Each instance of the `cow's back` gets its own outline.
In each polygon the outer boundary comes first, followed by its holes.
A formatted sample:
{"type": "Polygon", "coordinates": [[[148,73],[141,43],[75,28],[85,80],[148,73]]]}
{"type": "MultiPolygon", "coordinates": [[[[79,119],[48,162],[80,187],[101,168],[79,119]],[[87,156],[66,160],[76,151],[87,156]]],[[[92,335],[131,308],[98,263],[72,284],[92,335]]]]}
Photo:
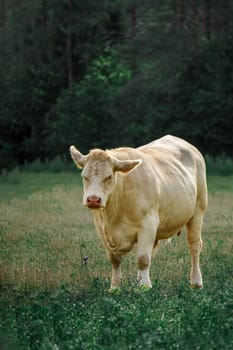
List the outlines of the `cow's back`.
{"type": "Polygon", "coordinates": [[[150,143],[145,145],[138,148],[141,152],[147,152],[151,150],[158,154],[160,154],[159,157],[170,158],[174,157],[174,159],[181,161],[183,165],[187,166],[191,166],[195,163],[193,162],[200,163],[201,166],[204,162],[202,155],[198,150],[198,149],[186,141],[177,137],[169,135],[167,135],[150,143]]]}
{"type": "MultiPolygon", "coordinates": [[[[176,169],[173,173],[180,171],[184,175],[183,179],[187,181],[187,174],[190,179],[190,187],[191,185],[191,179],[196,188],[196,201],[199,201],[199,204],[203,211],[207,208],[207,197],[206,170],[204,158],[197,148],[186,141],[177,137],[169,135],[166,136],[138,148],[143,153],[150,154],[155,159],[155,163],[157,167],[157,174],[161,173],[161,178],[166,179],[166,175],[170,173],[172,168],[175,167],[176,169]]],[[[179,185],[175,181],[174,186],[179,185]]],[[[162,180],[162,184],[167,182],[162,180]]]]}
{"type": "Polygon", "coordinates": [[[195,180],[197,188],[197,201],[199,199],[204,210],[207,206],[207,195],[206,174],[206,170],[204,158],[197,148],[192,145],[186,141],[180,138],[171,135],[167,135],[150,143],[145,145],[138,148],[142,152],[149,153],[152,151],[156,158],[162,160],[167,160],[171,162],[178,161],[193,176],[195,180]]]}

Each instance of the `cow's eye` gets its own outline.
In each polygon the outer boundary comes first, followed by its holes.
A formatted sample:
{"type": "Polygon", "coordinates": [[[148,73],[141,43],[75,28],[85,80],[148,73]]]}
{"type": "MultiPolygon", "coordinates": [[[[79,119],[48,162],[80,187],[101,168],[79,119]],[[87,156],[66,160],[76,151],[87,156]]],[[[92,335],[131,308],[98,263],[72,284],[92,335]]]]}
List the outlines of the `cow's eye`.
{"type": "Polygon", "coordinates": [[[112,179],[112,175],[110,175],[104,179],[104,182],[107,182],[111,180],[112,179]]]}
{"type": "Polygon", "coordinates": [[[83,176],[83,180],[87,182],[89,181],[89,178],[85,176],[83,176]]]}

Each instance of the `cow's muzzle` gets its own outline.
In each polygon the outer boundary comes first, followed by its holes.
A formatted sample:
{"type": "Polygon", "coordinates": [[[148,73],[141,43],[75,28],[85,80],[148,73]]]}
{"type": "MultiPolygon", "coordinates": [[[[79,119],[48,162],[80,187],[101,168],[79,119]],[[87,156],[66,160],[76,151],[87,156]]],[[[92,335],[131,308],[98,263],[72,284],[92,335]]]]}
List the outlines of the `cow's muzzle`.
{"type": "Polygon", "coordinates": [[[97,195],[91,195],[93,196],[88,196],[86,202],[87,207],[91,209],[97,209],[102,207],[102,201],[101,197],[95,196],[97,195]]]}

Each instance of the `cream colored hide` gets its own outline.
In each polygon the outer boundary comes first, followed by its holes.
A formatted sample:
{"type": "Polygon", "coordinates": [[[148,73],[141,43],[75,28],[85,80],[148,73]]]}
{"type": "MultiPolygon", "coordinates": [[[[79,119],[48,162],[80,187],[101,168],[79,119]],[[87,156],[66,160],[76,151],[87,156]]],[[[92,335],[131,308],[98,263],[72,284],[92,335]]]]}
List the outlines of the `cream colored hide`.
{"type": "Polygon", "coordinates": [[[83,204],[91,209],[96,229],[105,247],[112,265],[112,271],[111,290],[119,288],[121,279],[121,263],[123,255],[128,252],[136,245],[137,247],[138,280],[141,286],[151,288],[151,283],[149,272],[151,261],[157,250],[160,240],[169,238],[179,233],[182,228],[186,225],[187,235],[187,241],[189,245],[191,258],[191,267],[190,282],[192,287],[202,288],[203,283],[199,263],[199,256],[202,244],[201,233],[203,218],[207,205],[207,193],[205,163],[201,154],[194,146],[179,138],[168,135],[146,145],[136,148],[119,148],[105,151],[97,149],[93,150],[87,155],[82,155],[74,146],[70,147],[71,156],[78,167],[83,169],[82,174],[84,191],[83,198],[83,204]]]}

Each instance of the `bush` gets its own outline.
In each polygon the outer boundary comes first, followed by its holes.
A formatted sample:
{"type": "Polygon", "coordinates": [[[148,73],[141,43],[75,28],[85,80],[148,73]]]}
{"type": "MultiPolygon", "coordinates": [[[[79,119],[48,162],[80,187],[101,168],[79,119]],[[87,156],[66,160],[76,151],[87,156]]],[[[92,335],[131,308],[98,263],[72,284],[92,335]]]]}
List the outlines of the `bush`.
{"type": "Polygon", "coordinates": [[[215,157],[211,157],[211,156],[207,154],[205,157],[206,164],[207,170],[207,174],[210,175],[222,175],[224,176],[233,174],[233,159],[228,157],[224,154],[215,157]]]}
{"type": "Polygon", "coordinates": [[[9,171],[8,171],[5,169],[2,170],[0,177],[1,182],[11,184],[16,184],[20,183],[20,169],[17,167],[16,166],[13,170],[9,171]]]}
{"type": "Polygon", "coordinates": [[[46,158],[43,162],[39,159],[37,159],[31,163],[25,163],[22,169],[25,171],[33,172],[37,173],[38,172],[64,172],[72,170],[74,168],[73,165],[72,161],[68,162],[67,158],[63,155],[64,156],[57,155],[54,159],[50,160],[46,158]]]}
{"type": "Polygon", "coordinates": [[[27,162],[26,161],[22,167],[16,167],[11,170],[9,170],[3,169],[0,175],[0,180],[4,183],[14,184],[18,184],[20,181],[20,173],[21,171],[26,172],[38,173],[43,172],[52,172],[50,173],[64,172],[73,171],[75,168],[71,158],[69,162],[65,156],[56,156],[53,160],[46,159],[43,161],[39,159],[37,159],[31,163],[27,162]]]}

